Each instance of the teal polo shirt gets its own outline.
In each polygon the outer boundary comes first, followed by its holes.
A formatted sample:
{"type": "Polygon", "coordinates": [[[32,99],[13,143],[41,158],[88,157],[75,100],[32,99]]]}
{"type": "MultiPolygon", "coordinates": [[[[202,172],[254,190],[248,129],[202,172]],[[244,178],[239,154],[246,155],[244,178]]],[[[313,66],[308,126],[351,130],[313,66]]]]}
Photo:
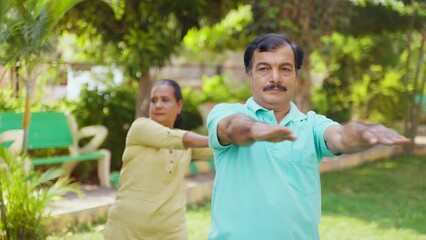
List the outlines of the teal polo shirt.
{"type": "Polygon", "coordinates": [[[208,117],[207,125],[209,132],[209,146],[214,149],[216,174],[213,188],[211,229],[209,235],[209,240],[257,240],[261,239],[272,240],[312,240],[319,239],[318,226],[321,213],[321,197],[319,167],[321,160],[324,156],[334,156],[328,149],[324,140],[324,132],[328,126],[339,124],[323,116],[311,111],[305,114],[299,111],[295,104],[291,103],[290,111],[278,125],[289,127],[297,138],[296,142],[284,141],[276,143],[262,141],[256,142],[249,146],[239,146],[232,144],[224,146],[219,143],[217,135],[217,125],[222,118],[235,114],[245,114],[257,121],[273,124],[277,124],[273,111],[262,108],[251,98],[244,104],[219,104],[213,108],[208,117]]]}

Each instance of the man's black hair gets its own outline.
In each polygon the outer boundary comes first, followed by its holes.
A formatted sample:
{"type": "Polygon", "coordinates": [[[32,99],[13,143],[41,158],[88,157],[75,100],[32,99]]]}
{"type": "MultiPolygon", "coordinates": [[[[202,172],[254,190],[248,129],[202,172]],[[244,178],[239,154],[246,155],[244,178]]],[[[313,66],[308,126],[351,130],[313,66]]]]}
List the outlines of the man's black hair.
{"type": "Polygon", "coordinates": [[[293,42],[291,40],[289,36],[285,34],[269,33],[258,37],[255,39],[248,45],[244,54],[244,61],[245,69],[247,73],[251,70],[252,66],[252,60],[254,51],[258,50],[260,52],[265,52],[277,49],[284,46],[289,45],[292,49],[294,53],[295,61],[295,66],[296,70],[300,70],[303,64],[304,54],[303,50],[299,47],[293,42]]]}

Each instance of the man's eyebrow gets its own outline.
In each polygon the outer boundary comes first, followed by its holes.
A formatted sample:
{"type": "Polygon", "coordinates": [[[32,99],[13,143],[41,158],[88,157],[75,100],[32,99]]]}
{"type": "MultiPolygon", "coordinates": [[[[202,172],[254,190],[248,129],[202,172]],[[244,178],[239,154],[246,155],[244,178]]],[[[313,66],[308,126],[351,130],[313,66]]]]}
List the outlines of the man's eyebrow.
{"type": "Polygon", "coordinates": [[[285,62],[280,65],[282,66],[289,66],[293,67],[295,65],[293,63],[289,61],[290,62],[285,62]]]}
{"type": "MultiPolygon", "coordinates": [[[[294,66],[294,63],[290,61],[288,61],[283,63],[279,64],[282,66],[294,66]]],[[[259,62],[254,66],[267,65],[267,66],[271,65],[270,63],[266,62],[259,62]]]]}
{"type": "Polygon", "coordinates": [[[260,62],[258,63],[254,66],[264,65],[268,65],[269,67],[270,64],[266,62],[260,62]]]}

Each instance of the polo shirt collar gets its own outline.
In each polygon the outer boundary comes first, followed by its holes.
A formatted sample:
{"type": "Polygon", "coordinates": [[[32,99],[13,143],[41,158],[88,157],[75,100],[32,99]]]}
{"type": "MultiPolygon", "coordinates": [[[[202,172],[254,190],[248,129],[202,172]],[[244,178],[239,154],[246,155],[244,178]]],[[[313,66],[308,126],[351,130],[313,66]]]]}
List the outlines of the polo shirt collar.
{"type": "Polygon", "coordinates": [[[246,104],[245,104],[247,108],[256,113],[257,111],[261,110],[270,111],[266,109],[257,104],[254,100],[253,97],[250,97],[246,102],[246,104]]]}
{"type": "Polygon", "coordinates": [[[285,116],[284,120],[289,119],[289,121],[300,121],[308,117],[307,116],[307,115],[301,112],[293,102],[290,102],[290,109],[289,113],[285,116]]]}
{"type": "MultiPolygon", "coordinates": [[[[299,121],[304,119],[307,117],[306,114],[302,113],[293,102],[290,102],[290,110],[283,120],[286,123],[290,121],[299,121]]],[[[253,97],[250,97],[245,104],[248,109],[256,113],[256,112],[260,110],[263,111],[271,111],[262,107],[254,101],[253,97]]]]}

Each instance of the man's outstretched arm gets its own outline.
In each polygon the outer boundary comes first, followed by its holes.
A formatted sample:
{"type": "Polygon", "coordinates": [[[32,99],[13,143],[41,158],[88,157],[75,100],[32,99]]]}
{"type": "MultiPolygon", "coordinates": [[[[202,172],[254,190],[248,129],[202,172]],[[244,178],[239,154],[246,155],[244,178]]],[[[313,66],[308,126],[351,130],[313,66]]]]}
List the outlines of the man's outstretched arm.
{"type": "Polygon", "coordinates": [[[368,124],[351,122],[341,126],[332,126],[326,129],[324,136],[326,142],[329,149],[332,153],[352,153],[365,150],[379,144],[388,145],[400,145],[409,143],[411,141],[395,131],[380,124],[368,124]]]}
{"type": "Polygon", "coordinates": [[[255,141],[262,141],[277,142],[285,140],[289,140],[292,141],[296,140],[296,137],[292,135],[291,129],[282,126],[258,122],[249,117],[245,115],[240,114],[236,114],[225,118],[221,120],[218,124],[217,132],[219,140],[222,145],[236,144],[237,145],[244,146],[252,144],[255,141]]]}

